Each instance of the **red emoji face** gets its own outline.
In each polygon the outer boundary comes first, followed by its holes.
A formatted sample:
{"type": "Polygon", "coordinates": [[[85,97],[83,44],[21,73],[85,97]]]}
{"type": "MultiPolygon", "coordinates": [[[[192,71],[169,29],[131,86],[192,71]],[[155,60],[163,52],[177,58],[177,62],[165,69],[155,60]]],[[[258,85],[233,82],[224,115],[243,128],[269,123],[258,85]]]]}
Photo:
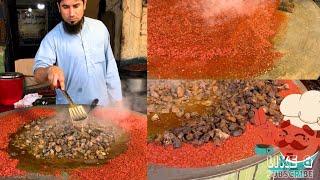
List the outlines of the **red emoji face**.
{"type": "Polygon", "coordinates": [[[297,160],[299,161],[303,160],[309,156],[311,156],[316,152],[317,152],[320,142],[320,138],[317,138],[317,132],[313,131],[309,126],[305,125],[301,128],[294,126],[290,124],[290,121],[284,121],[281,125],[279,131],[279,136],[276,141],[277,146],[279,147],[282,154],[286,157],[293,157],[297,156],[297,160]]]}

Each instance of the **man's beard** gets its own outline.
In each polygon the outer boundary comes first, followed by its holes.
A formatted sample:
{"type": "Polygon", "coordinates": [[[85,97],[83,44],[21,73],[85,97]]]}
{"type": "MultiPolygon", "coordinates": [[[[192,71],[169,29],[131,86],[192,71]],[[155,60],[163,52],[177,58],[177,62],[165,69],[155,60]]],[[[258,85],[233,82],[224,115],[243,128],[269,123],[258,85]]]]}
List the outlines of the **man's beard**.
{"type": "Polygon", "coordinates": [[[63,20],[63,26],[65,31],[70,34],[78,34],[81,30],[83,25],[84,19],[84,17],[82,17],[82,19],[78,22],[74,24],[70,24],[67,22],[63,20]]]}

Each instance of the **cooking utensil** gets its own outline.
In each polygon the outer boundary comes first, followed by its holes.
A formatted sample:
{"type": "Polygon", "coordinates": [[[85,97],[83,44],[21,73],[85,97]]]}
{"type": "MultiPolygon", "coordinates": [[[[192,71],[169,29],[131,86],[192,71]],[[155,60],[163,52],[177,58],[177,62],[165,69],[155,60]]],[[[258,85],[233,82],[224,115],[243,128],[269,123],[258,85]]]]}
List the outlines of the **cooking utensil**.
{"type": "Polygon", "coordinates": [[[88,114],[96,107],[99,101],[97,98],[93,100],[90,106],[90,110],[89,108],[88,114]]]}
{"type": "Polygon", "coordinates": [[[83,107],[83,106],[75,104],[72,100],[68,93],[64,90],[60,89],[60,90],[64,96],[65,96],[69,103],[69,113],[72,120],[76,121],[80,121],[86,119],[88,116],[86,112],[83,107]]]}
{"type": "MultiPolygon", "coordinates": [[[[57,124],[62,127],[70,127],[74,126],[79,127],[79,126],[74,125],[82,123],[85,127],[89,127],[92,129],[96,129],[100,131],[106,132],[108,134],[113,134],[115,139],[115,143],[112,147],[107,159],[99,161],[100,162],[84,159],[83,161],[79,160],[68,159],[62,161],[54,159],[47,159],[45,160],[37,159],[34,161],[30,161],[31,153],[24,156],[18,156],[15,158],[19,159],[20,166],[23,170],[23,168],[30,169],[30,165],[36,168],[38,172],[47,172],[48,168],[56,168],[62,169],[68,167],[72,168],[81,167],[93,167],[92,165],[102,164],[127,151],[128,143],[130,139],[128,138],[130,137],[127,131],[112,120],[107,121],[100,117],[98,117],[93,114],[88,114],[88,119],[81,121],[73,121],[68,126],[69,121],[66,115],[68,116],[68,105],[58,104],[60,105],[50,105],[39,108],[40,107],[33,107],[20,109],[16,109],[11,111],[5,112],[0,114],[0,122],[7,119],[11,117],[18,118],[23,114],[25,118],[22,118],[22,122],[26,122],[27,125],[32,121],[39,119],[45,121],[48,126],[54,126],[57,124]],[[52,117],[52,112],[55,112],[53,116],[52,117]],[[47,117],[48,116],[50,117],[43,119],[43,117],[47,117]],[[29,123],[29,116],[31,121],[29,123]]],[[[85,110],[89,109],[91,105],[82,105],[85,110]]],[[[142,118],[146,118],[147,117],[138,116],[142,118]]],[[[0,131],[2,134],[4,132],[0,131]]],[[[17,132],[13,132],[14,134],[17,132]]],[[[9,152],[10,155],[10,149],[9,152]]]]}
{"type": "Polygon", "coordinates": [[[0,105],[13,105],[13,104],[21,99],[22,99],[24,92],[24,75],[20,73],[12,72],[6,72],[4,73],[0,73],[0,105]]]}

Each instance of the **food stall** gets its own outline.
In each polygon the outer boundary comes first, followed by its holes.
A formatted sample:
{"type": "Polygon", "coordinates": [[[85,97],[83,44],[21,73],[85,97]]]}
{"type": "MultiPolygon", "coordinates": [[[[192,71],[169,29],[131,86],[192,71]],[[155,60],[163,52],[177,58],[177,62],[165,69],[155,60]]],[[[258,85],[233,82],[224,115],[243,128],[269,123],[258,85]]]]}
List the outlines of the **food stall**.
{"type": "MultiPolygon", "coordinates": [[[[109,29],[112,47],[119,71],[123,90],[123,96],[128,100],[126,105],[132,109],[140,112],[145,113],[146,105],[146,100],[145,95],[146,89],[146,35],[147,2],[143,1],[123,1],[115,0],[113,1],[90,1],[85,12],[85,16],[101,20],[109,29]],[[131,88],[134,83],[139,89],[131,88]],[[120,41],[121,38],[126,41],[120,41]],[[121,9],[122,6],[126,8],[121,9]]],[[[55,2],[46,0],[39,0],[35,1],[31,0],[11,1],[3,0],[1,3],[1,9],[2,19],[1,38],[3,47],[0,51],[0,66],[6,72],[21,72],[24,76],[23,94],[38,93],[43,96],[43,102],[38,103],[54,104],[55,93],[49,89],[46,84],[40,84],[35,81],[33,77],[32,67],[34,62],[33,59],[43,37],[54,27],[59,23],[61,19],[55,2]],[[3,35],[4,31],[6,36],[3,35]]],[[[0,108],[11,109],[7,107],[0,108]]]]}

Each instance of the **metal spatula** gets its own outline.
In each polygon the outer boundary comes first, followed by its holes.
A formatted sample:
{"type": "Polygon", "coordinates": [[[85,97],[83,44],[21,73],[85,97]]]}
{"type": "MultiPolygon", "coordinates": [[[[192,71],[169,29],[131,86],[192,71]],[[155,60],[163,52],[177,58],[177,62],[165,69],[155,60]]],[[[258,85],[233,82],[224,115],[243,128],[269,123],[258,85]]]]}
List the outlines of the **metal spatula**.
{"type": "Polygon", "coordinates": [[[65,96],[69,103],[69,113],[72,120],[76,121],[80,121],[86,119],[88,115],[87,114],[83,107],[84,106],[78,105],[74,103],[73,102],[71,98],[65,90],[61,90],[60,88],[60,90],[64,96],[65,96]]]}

